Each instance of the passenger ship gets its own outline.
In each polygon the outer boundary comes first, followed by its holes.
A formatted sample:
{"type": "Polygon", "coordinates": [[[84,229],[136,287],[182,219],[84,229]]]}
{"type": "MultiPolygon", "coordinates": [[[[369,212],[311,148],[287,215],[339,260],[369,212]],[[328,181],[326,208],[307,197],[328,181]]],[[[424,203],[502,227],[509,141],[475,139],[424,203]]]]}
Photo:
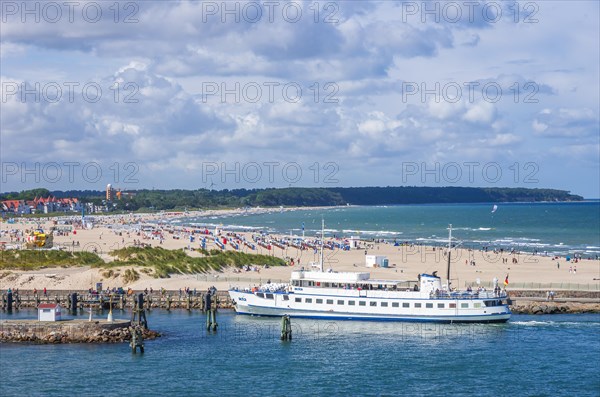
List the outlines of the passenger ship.
{"type": "MultiPolygon", "coordinates": [[[[237,313],[260,316],[280,316],[287,315],[298,318],[387,321],[419,321],[452,323],[457,322],[474,322],[478,323],[505,322],[511,317],[506,291],[495,286],[494,291],[460,291],[448,290],[450,269],[450,248],[448,252],[448,282],[444,286],[438,274],[420,274],[417,283],[398,280],[381,280],[371,279],[368,272],[345,272],[323,271],[323,256],[321,247],[321,259],[317,270],[302,270],[292,271],[290,284],[267,284],[258,289],[250,290],[231,289],[229,293],[233,301],[237,313]]],[[[450,226],[449,246],[451,248],[451,224],[450,226]]]]}

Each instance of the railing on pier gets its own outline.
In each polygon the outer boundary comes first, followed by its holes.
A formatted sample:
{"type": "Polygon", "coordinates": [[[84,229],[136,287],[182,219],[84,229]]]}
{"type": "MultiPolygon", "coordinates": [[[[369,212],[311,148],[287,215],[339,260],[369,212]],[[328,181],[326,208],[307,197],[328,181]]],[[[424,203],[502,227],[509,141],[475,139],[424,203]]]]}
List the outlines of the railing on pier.
{"type": "MultiPolygon", "coordinates": [[[[600,292],[600,280],[590,283],[572,283],[568,282],[552,283],[522,282],[524,283],[514,282],[511,281],[507,288],[511,290],[535,290],[546,291],[550,290],[557,291],[579,291],[600,292]]],[[[485,282],[481,281],[478,285],[476,282],[466,282],[465,280],[464,286],[479,286],[491,289],[493,288],[493,282],[485,282]]]]}
{"type": "Polygon", "coordinates": [[[280,279],[266,278],[254,278],[238,276],[218,276],[202,274],[196,274],[196,281],[207,282],[221,282],[238,283],[236,282],[244,283],[248,283],[260,285],[266,284],[268,280],[272,283],[289,283],[289,279],[284,280],[280,279]]]}
{"type": "MultiPolygon", "coordinates": [[[[42,303],[58,303],[67,308],[71,307],[71,297],[73,293],[77,293],[77,308],[108,309],[111,305],[114,310],[129,308],[133,307],[137,294],[145,291],[135,291],[131,295],[111,293],[91,294],[87,291],[76,291],[56,290],[48,291],[46,295],[38,291],[35,295],[32,290],[23,291],[13,291],[13,306],[18,309],[20,307],[35,307],[42,303]]],[[[147,309],[160,308],[171,308],[202,309],[206,292],[188,293],[173,291],[166,291],[162,293],[158,291],[154,291],[145,295],[145,301],[147,309]]],[[[227,291],[217,291],[217,296],[220,307],[231,307],[232,302],[227,291]]],[[[5,309],[7,290],[0,290],[1,299],[0,304],[2,309],[5,309]]]]}

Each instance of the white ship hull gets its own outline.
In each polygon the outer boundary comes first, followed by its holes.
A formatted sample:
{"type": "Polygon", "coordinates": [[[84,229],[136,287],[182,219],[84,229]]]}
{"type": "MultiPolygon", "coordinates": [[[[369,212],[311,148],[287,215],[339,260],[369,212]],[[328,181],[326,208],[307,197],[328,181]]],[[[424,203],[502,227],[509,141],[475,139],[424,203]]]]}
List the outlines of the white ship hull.
{"type": "Polygon", "coordinates": [[[436,322],[452,323],[457,322],[505,322],[510,318],[511,312],[506,304],[502,304],[500,299],[492,297],[484,298],[460,298],[462,299],[415,297],[399,297],[408,294],[419,295],[418,293],[406,292],[361,291],[338,291],[338,294],[321,294],[285,292],[273,293],[260,293],[231,290],[230,295],[235,303],[235,309],[238,314],[261,316],[288,316],[298,318],[333,319],[338,320],[436,322]]]}

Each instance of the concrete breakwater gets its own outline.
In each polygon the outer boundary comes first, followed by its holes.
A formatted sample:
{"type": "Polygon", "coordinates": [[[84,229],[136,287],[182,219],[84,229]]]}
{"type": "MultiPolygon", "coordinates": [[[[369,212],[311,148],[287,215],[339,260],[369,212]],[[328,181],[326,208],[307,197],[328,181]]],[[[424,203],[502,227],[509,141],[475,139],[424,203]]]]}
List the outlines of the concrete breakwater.
{"type": "Polygon", "coordinates": [[[84,320],[66,320],[54,322],[42,322],[35,320],[5,320],[0,322],[0,343],[13,342],[19,342],[41,344],[74,343],[121,343],[130,341],[133,333],[137,330],[141,331],[144,340],[151,340],[161,336],[158,332],[144,329],[140,326],[132,326],[129,320],[117,320],[110,322],[103,320],[90,321],[84,320]]]}
{"type": "Polygon", "coordinates": [[[586,302],[544,302],[536,301],[524,302],[516,302],[510,307],[513,314],[563,314],[600,313],[600,303],[586,302]]]}
{"type": "Polygon", "coordinates": [[[554,291],[551,298],[549,294],[550,291],[541,291],[537,290],[533,291],[519,290],[509,292],[511,300],[510,310],[515,314],[565,314],[570,313],[574,314],[587,313],[600,313],[600,292],[590,291],[554,291]]]}

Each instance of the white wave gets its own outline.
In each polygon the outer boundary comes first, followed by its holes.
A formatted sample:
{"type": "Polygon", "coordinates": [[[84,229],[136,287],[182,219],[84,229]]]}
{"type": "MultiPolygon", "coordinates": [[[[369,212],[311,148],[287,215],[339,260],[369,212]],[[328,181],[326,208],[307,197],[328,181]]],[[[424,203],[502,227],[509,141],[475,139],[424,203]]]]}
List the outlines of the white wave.
{"type": "Polygon", "coordinates": [[[589,322],[585,321],[556,321],[550,320],[548,321],[530,320],[528,321],[510,321],[510,324],[520,325],[527,326],[592,326],[596,327],[600,326],[600,322],[592,321],[589,322]]]}
{"type": "Polygon", "coordinates": [[[493,243],[498,243],[502,244],[503,243],[510,244],[514,244],[515,242],[515,240],[509,238],[505,238],[503,239],[499,239],[493,240],[493,243]]]}
{"type": "Polygon", "coordinates": [[[386,230],[365,230],[347,229],[343,229],[342,232],[346,234],[352,234],[350,233],[361,234],[383,235],[386,234],[392,235],[399,234],[403,234],[403,232],[394,231],[386,230]]]}
{"type": "Polygon", "coordinates": [[[510,324],[526,326],[544,326],[551,325],[555,322],[549,321],[539,321],[533,320],[531,321],[511,321],[510,324]]]}

